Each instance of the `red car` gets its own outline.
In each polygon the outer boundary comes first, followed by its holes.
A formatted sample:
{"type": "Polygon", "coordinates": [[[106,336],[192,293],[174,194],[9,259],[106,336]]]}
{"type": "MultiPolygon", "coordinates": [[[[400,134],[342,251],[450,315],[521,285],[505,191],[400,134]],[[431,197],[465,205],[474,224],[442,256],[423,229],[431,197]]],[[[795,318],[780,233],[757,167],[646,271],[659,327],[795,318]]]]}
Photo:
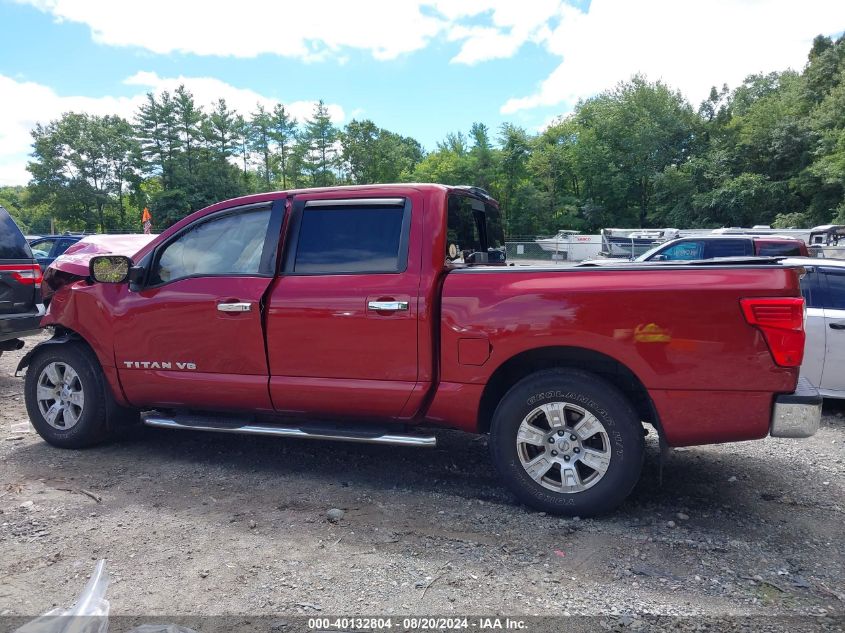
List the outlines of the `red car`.
{"type": "Polygon", "coordinates": [[[611,510],[624,500],[637,482],[644,457],[644,421],[654,426],[668,446],[812,435],[818,427],[821,401],[815,389],[797,383],[804,345],[804,307],[797,269],[769,263],[636,264],[610,268],[547,269],[509,266],[504,255],[502,224],[496,202],[480,189],[427,184],[350,187],[267,193],[223,202],[192,214],[135,251],[84,258],[84,246],[53,281],[52,302],[42,325],[54,327],[55,336],[26,355],[26,406],[36,431],[54,446],[79,448],[104,440],[120,425],[139,421],[158,427],[411,445],[434,445],[435,437],[420,430],[440,426],[488,435],[493,461],[503,480],[522,501],[548,512],[585,516],[611,510]]]}

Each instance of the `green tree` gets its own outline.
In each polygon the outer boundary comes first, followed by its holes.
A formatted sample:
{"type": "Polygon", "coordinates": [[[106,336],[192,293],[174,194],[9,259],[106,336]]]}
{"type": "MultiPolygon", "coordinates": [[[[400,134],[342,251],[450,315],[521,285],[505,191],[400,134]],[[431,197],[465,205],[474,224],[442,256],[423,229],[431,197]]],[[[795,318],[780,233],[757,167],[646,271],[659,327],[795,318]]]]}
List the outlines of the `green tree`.
{"type": "Polygon", "coordinates": [[[299,141],[307,150],[304,154],[304,167],[312,186],[319,187],[329,186],[334,183],[335,178],[332,171],[337,163],[337,151],[335,144],[338,139],[338,132],[332,121],[325,103],[321,100],[315,105],[312,118],[305,121],[304,130],[299,141]]]}
{"type": "Polygon", "coordinates": [[[679,92],[674,91],[659,81],[652,83],[640,76],[636,76],[629,82],[621,83],[617,87],[583,103],[576,108],[575,121],[580,128],[578,156],[581,170],[592,172],[585,176],[591,185],[591,197],[614,211],[618,218],[642,226],[646,225],[653,201],[655,179],[668,166],[681,164],[689,156],[697,129],[698,120],[690,105],[679,92]]]}
{"type": "Polygon", "coordinates": [[[181,146],[184,150],[184,159],[186,176],[190,179],[194,175],[195,165],[197,159],[195,155],[197,148],[201,141],[201,135],[200,126],[204,116],[201,108],[197,106],[192,94],[186,89],[184,85],[180,85],[175,91],[175,112],[178,123],[181,146]]]}
{"type": "Polygon", "coordinates": [[[272,171],[273,157],[271,145],[272,139],[272,120],[271,116],[261,104],[257,104],[256,111],[251,115],[249,141],[251,149],[260,156],[261,166],[259,174],[269,190],[272,180],[272,171]]]}
{"type": "Polygon", "coordinates": [[[417,141],[377,127],[371,120],[358,121],[353,119],[340,134],[342,162],[348,171],[351,182],[355,184],[383,183],[396,182],[408,179],[422,158],[422,148],[417,141]]]}
{"type": "Polygon", "coordinates": [[[38,124],[33,131],[33,159],[28,166],[31,175],[32,202],[48,202],[61,220],[77,228],[90,229],[96,227],[103,231],[116,225],[122,226],[125,221],[123,197],[131,170],[132,159],[137,150],[129,123],[117,116],[95,116],[84,114],[69,113],[46,125],[38,124]],[[117,211],[118,221],[107,221],[108,211],[117,211]]]}
{"type": "Polygon", "coordinates": [[[288,189],[288,180],[292,179],[296,187],[300,181],[299,176],[302,169],[303,155],[296,155],[293,161],[290,160],[293,149],[297,141],[298,126],[296,120],[290,116],[283,104],[277,104],[273,110],[270,122],[269,134],[275,145],[281,183],[283,189],[288,189]]]}

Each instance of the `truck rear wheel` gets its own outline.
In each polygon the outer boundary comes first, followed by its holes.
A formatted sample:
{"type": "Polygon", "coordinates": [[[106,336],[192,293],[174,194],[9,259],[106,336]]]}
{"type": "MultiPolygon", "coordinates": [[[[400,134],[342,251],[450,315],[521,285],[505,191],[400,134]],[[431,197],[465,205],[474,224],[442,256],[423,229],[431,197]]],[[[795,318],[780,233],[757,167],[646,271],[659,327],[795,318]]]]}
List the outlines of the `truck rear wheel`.
{"type": "Polygon", "coordinates": [[[47,345],[33,359],[27,370],[25,381],[25,398],[28,414],[35,429],[44,440],[53,445],[62,448],[83,448],[107,440],[115,423],[138,419],[138,413],[117,407],[105,381],[100,365],[92,351],[83,344],[73,342],[59,345],[47,345]]]}
{"type": "Polygon", "coordinates": [[[644,457],[644,438],[638,416],[623,394],[614,386],[594,374],[577,370],[542,370],[525,378],[512,387],[500,402],[493,416],[489,443],[494,464],[505,483],[524,504],[547,512],[571,516],[592,516],[613,510],[628,496],[639,479],[644,457]]]}

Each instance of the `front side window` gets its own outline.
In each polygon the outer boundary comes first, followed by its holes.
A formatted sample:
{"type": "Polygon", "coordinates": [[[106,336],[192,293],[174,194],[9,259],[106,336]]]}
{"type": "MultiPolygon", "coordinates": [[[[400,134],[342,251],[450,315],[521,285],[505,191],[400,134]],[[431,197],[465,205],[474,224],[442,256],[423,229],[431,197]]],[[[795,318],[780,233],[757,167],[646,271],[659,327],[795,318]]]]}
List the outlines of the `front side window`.
{"type": "Polygon", "coordinates": [[[819,308],[823,307],[820,301],[823,295],[819,287],[819,275],[811,268],[807,268],[805,274],[800,281],[801,292],[807,308],[819,308]]]}
{"type": "Polygon", "coordinates": [[[234,213],[199,222],[181,234],[164,248],[159,257],[152,279],[152,283],[164,283],[191,276],[234,275],[259,274],[261,258],[270,220],[270,209],[264,209],[234,213]]]}
{"type": "Polygon", "coordinates": [[[50,253],[56,241],[55,239],[43,239],[45,240],[40,240],[31,244],[31,248],[34,256],[37,258],[45,258],[50,256],[50,253]]]}
{"type": "Polygon", "coordinates": [[[845,271],[827,269],[827,270],[822,269],[825,274],[827,285],[826,293],[823,299],[823,307],[830,309],[845,310],[845,271]]]}
{"type": "Polygon", "coordinates": [[[675,244],[656,254],[652,259],[663,261],[690,261],[703,259],[704,243],[701,241],[684,241],[675,244]]]}
{"type": "Polygon", "coordinates": [[[404,205],[390,206],[369,205],[353,206],[318,206],[310,207],[306,204],[302,213],[293,268],[293,273],[316,274],[370,273],[403,272],[407,262],[407,238],[408,224],[405,218],[409,212],[404,205]]]}

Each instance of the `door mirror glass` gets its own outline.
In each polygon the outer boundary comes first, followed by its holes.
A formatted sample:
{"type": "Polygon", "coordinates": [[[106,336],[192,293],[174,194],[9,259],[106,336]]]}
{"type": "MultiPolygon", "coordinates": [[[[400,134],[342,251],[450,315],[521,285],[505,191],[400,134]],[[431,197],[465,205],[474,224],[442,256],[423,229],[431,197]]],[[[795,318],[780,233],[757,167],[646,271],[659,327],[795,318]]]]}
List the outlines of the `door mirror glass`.
{"type": "Polygon", "coordinates": [[[127,281],[132,262],[128,257],[122,256],[106,255],[91,258],[89,266],[90,270],[90,277],[95,281],[101,283],[109,283],[118,284],[127,281]]]}

